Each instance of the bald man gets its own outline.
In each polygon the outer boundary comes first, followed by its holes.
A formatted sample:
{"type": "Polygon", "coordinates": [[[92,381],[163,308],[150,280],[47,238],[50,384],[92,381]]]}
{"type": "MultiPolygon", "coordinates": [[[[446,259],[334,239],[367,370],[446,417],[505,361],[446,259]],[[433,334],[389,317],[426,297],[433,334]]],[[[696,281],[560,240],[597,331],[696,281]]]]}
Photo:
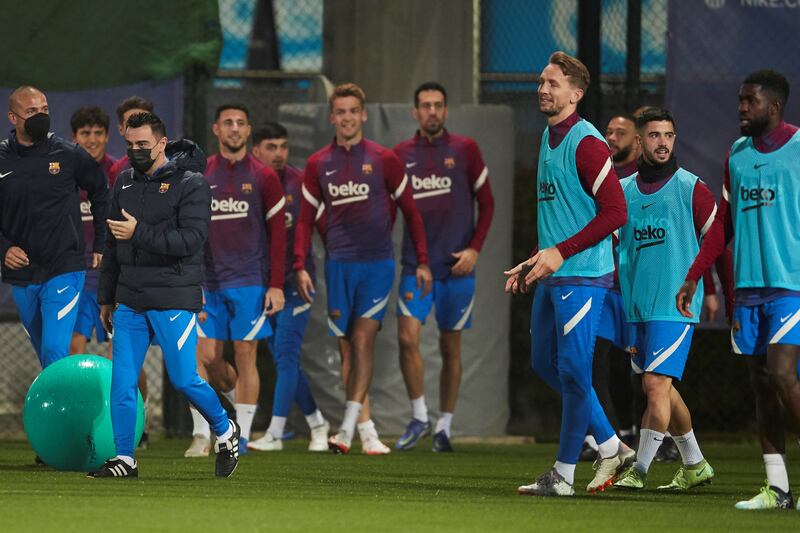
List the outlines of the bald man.
{"type": "Polygon", "coordinates": [[[13,127],[8,138],[0,142],[0,252],[3,281],[12,285],[12,292],[20,317],[43,368],[67,355],[78,311],[78,303],[85,276],[84,237],[81,219],[79,188],[86,191],[94,221],[94,234],[92,268],[99,267],[106,230],[105,222],[109,205],[109,192],[106,178],[100,165],[82,148],[49,132],[50,120],[46,96],[35,87],[23,86],[16,89],[9,98],[8,120],[13,127]]]}

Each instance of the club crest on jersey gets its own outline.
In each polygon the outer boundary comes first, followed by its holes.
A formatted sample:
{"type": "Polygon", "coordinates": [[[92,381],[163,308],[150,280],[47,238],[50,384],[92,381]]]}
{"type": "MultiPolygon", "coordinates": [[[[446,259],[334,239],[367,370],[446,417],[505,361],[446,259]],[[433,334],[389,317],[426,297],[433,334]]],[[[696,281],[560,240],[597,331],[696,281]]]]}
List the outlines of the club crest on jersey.
{"type": "Polygon", "coordinates": [[[250,194],[253,192],[253,188],[252,183],[243,183],[242,186],[242,192],[245,194],[250,194]]]}
{"type": "Polygon", "coordinates": [[[362,165],[362,173],[365,175],[371,175],[373,172],[373,167],[371,163],[366,163],[362,165]]]}
{"type": "Polygon", "coordinates": [[[455,161],[454,157],[446,157],[444,160],[444,164],[446,168],[451,169],[455,167],[455,161]]]}
{"type": "Polygon", "coordinates": [[[287,194],[286,193],[285,198],[286,205],[292,205],[294,200],[293,195],[291,194],[287,194]]]}
{"type": "Polygon", "coordinates": [[[162,183],[160,184],[159,193],[163,194],[167,192],[169,190],[170,186],[170,184],[168,183],[162,183]]]}
{"type": "Polygon", "coordinates": [[[49,173],[53,175],[59,174],[60,170],[60,162],[50,162],[49,165],[49,173]]]}

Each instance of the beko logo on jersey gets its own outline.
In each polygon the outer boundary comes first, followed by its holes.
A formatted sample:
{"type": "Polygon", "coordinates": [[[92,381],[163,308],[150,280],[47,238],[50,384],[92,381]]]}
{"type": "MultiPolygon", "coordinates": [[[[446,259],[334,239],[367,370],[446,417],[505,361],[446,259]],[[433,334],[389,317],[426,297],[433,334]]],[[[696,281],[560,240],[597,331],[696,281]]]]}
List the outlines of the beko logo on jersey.
{"type": "Polygon", "coordinates": [[[549,182],[540,182],[538,188],[539,192],[538,201],[542,202],[545,201],[551,201],[555,199],[556,189],[555,183],[549,182]]]}
{"type": "Polygon", "coordinates": [[[212,198],[211,205],[212,213],[223,213],[221,214],[212,214],[211,220],[222,220],[240,218],[246,218],[249,210],[249,204],[247,201],[239,200],[230,197],[226,199],[220,200],[212,198]]]}
{"type": "Polygon", "coordinates": [[[776,190],[772,188],[757,187],[748,189],[743,186],[740,186],[740,197],[743,202],[755,202],[755,204],[746,206],[741,209],[742,212],[755,209],[758,209],[765,206],[771,206],[776,197],[776,190]]]}
{"type": "Polygon", "coordinates": [[[81,221],[92,221],[93,217],[91,211],[91,204],[88,200],[86,201],[81,201],[80,203],[81,221]]]}
{"type": "Polygon", "coordinates": [[[640,243],[636,247],[636,251],[641,249],[664,244],[667,232],[666,227],[666,219],[653,217],[653,218],[648,217],[640,223],[643,224],[638,227],[634,226],[633,232],[635,242],[640,243]]]}
{"type": "Polygon", "coordinates": [[[452,179],[447,176],[438,176],[434,174],[428,177],[422,178],[412,174],[412,186],[415,191],[422,191],[413,193],[413,198],[417,199],[446,194],[451,193],[452,179]]]}
{"type": "Polygon", "coordinates": [[[331,201],[332,206],[349,203],[363,201],[367,200],[370,190],[369,184],[363,183],[356,183],[351,180],[344,184],[338,185],[331,183],[327,184],[329,195],[336,200],[331,201]]]}

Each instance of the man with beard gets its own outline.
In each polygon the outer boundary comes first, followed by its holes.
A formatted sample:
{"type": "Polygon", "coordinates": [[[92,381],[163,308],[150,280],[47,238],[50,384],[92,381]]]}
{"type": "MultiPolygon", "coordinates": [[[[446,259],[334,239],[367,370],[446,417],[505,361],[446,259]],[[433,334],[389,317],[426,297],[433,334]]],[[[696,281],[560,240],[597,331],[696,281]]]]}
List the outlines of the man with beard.
{"type": "Polygon", "coordinates": [[[786,470],[784,420],[786,414],[794,428],[800,427],[800,385],[797,374],[800,345],[800,234],[795,228],[800,198],[800,134],[797,127],[786,123],[783,118],[790,85],[782,74],[769,70],[753,72],[744,79],[739,92],[739,125],[743,137],[735,141],[727,157],[721,206],[713,225],[686,277],[686,281],[676,296],[677,304],[684,316],[692,316],[688,304],[696,289],[699,276],[724,249],[728,242],[733,240],[735,298],[731,340],[734,353],[745,355],[755,397],[759,436],[768,482],[755,497],[736,503],[736,508],[745,510],[778,508],[789,509],[793,504],[786,470]]]}
{"type": "MultiPolygon", "coordinates": [[[[241,428],[241,452],[245,452],[257,404],[260,385],[256,362],[258,340],[273,335],[269,319],[284,307],[285,228],[284,195],[278,176],[248,152],[247,142],[251,132],[248,109],[242,104],[224,104],[217,109],[213,132],[219,142],[219,153],[208,158],[205,176],[211,190],[211,226],[205,246],[204,271],[204,308],[199,319],[198,366],[201,377],[208,377],[213,386],[227,397],[235,407],[237,420],[241,428]],[[226,340],[233,340],[236,370],[223,359],[223,345],[226,340]]],[[[193,407],[193,442],[184,454],[187,458],[207,456],[210,449],[210,428],[202,414],[193,407]]]]}
{"type": "Polygon", "coordinates": [[[21,86],[13,91],[9,98],[8,120],[13,127],[7,139],[0,142],[0,252],[2,259],[2,281],[10,284],[21,321],[43,368],[67,355],[78,312],[78,304],[87,268],[81,218],[79,190],[86,191],[94,226],[94,238],[91,247],[91,269],[100,266],[106,229],[105,220],[109,206],[109,192],[106,178],[100,165],[85,151],[74,144],[49,132],[50,120],[48,103],[45,94],[31,86],[21,86]]]}
{"type": "Polygon", "coordinates": [[[643,374],[642,383],[647,400],[635,463],[614,483],[615,488],[646,489],[648,470],[669,428],[684,462],[671,482],[658,489],[685,490],[711,482],[715,472],[703,457],[693,431],[689,410],[672,381],[681,379],[690,348],[695,323],[699,321],[702,299],[699,295],[690,302],[693,317],[684,317],[675,309],[672,291],[681,285],[684,271],[699,249],[701,240],[713,223],[716,207],[712,193],[698,177],[679,167],[673,153],[676,135],[674,121],[668,110],[653,108],[637,119],[638,138],[642,153],[638,173],[621,181],[628,208],[628,222],[619,231],[619,278],[627,322],[636,324],[636,338],[632,361],[635,372],[643,374]]]}
{"type": "Polygon", "coordinates": [[[539,152],[537,210],[538,250],[527,260],[504,273],[508,276],[505,291],[514,293],[527,292],[538,280],[531,313],[532,367],[537,374],[563,397],[560,444],[556,464],[532,483],[518,488],[519,495],[572,496],[575,468],[587,430],[599,442],[599,458],[594,478],[586,488],[590,492],[604,490],[633,459],[634,452],[620,441],[607,419],[592,386],[592,363],[595,339],[604,296],[613,283],[614,266],[610,234],[625,223],[627,215],[624,197],[612,163],[608,146],[596,128],[577,115],[577,107],[589,85],[589,74],[584,64],[563,52],[554,52],[542,72],[538,91],[540,111],[548,117],[548,125],[543,134],[539,152]]]}
{"type": "Polygon", "coordinates": [[[410,175],[413,196],[424,222],[431,269],[434,280],[433,291],[423,298],[416,283],[415,272],[417,262],[409,231],[405,230],[397,313],[401,368],[412,407],[412,418],[396,445],[399,450],[411,449],[419,439],[432,433],[424,396],[424,367],[419,348],[421,327],[434,304],[439,331],[439,343],[442,360],[439,396],[440,417],[434,430],[433,450],[437,452],[451,452],[450,428],[461,379],[461,331],[471,327],[475,287],[474,267],[491,223],[494,205],[486,167],[479,148],[473,139],[448,132],[444,127],[447,116],[446,90],[440,83],[430,82],[421,85],[415,90],[413,115],[420,127],[415,136],[393,148],[410,175]],[[478,208],[477,222],[474,215],[474,205],[477,201],[478,208]]]}

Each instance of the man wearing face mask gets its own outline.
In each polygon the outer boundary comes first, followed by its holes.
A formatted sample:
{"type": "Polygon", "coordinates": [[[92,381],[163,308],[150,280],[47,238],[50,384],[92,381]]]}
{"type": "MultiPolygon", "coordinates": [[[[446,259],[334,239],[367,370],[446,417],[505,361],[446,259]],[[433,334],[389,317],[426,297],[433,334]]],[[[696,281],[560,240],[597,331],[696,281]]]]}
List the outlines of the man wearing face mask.
{"type": "Polygon", "coordinates": [[[91,266],[96,269],[100,264],[106,229],[104,221],[108,210],[109,194],[106,178],[101,167],[83,149],[49,132],[50,123],[47,99],[42,92],[32,86],[21,86],[10,95],[8,117],[14,127],[8,138],[0,143],[0,249],[3,281],[12,285],[12,292],[20,317],[43,368],[68,355],[71,337],[78,314],[78,303],[85,276],[84,239],[81,220],[79,190],[86,191],[94,221],[94,239],[91,266]]]}
{"type": "Polygon", "coordinates": [[[165,365],[172,383],[204,416],[217,436],[216,476],[229,477],[237,467],[239,426],[230,420],[212,388],[197,375],[195,354],[197,342],[197,314],[202,308],[202,271],[203,245],[209,233],[211,198],[209,186],[201,174],[205,167],[204,153],[188,139],[168,143],[164,123],[152,113],[138,113],[128,119],[125,135],[131,168],[122,172],[115,183],[108,221],[109,228],[98,291],[102,322],[107,331],[114,334],[111,394],[111,416],[117,454],[97,470],[89,473],[89,477],[138,477],[138,465],[133,458],[136,415],[136,384],[149,345],[155,337],[161,346],[165,365]]]}

